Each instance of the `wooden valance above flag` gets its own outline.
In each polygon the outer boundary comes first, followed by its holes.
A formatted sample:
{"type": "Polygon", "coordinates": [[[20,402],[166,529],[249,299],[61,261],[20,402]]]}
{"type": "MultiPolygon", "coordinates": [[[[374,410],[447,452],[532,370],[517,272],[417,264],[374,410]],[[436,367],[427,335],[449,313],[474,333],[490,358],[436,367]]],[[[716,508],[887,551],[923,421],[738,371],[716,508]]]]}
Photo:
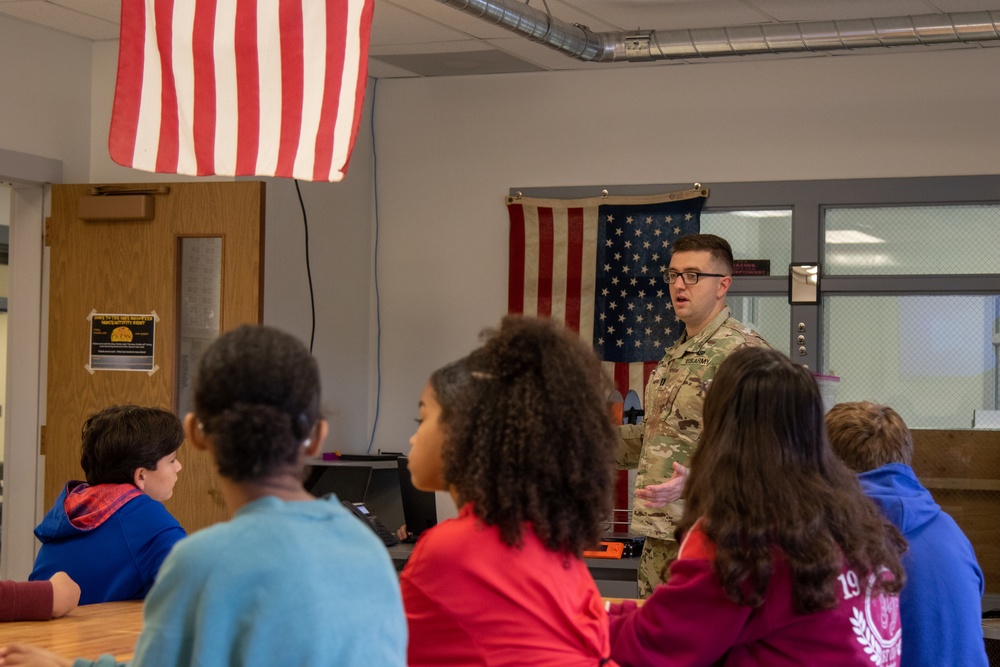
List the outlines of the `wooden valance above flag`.
{"type": "Polygon", "coordinates": [[[145,171],[191,175],[274,176],[317,181],[339,181],[345,176],[360,122],[366,83],[369,40],[374,0],[122,0],[119,64],[109,140],[110,156],[117,163],[145,171]]]}

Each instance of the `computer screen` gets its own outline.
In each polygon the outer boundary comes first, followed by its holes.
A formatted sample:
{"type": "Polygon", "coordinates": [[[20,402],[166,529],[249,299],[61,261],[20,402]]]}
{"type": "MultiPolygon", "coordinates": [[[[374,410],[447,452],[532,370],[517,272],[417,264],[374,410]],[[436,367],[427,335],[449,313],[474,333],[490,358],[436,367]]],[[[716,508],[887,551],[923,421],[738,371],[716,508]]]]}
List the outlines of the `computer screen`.
{"type": "Polygon", "coordinates": [[[372,466],[344,465],[315,465],[310,467],[307,477],[304,483],[306,490],[316,497],[321,497],[332,492],[341,500],[356,503],[364,503],[372,473],[372,466]]]}
{"type": "Polygon", "coordinates": [[[397,458],[399,474],[400,489],[404,519],[408,532],[416,536],[437,523],[436,501],[434,492],[421,491],[413,486],[408,468],[408,459],[404,456],[397,458]]]}

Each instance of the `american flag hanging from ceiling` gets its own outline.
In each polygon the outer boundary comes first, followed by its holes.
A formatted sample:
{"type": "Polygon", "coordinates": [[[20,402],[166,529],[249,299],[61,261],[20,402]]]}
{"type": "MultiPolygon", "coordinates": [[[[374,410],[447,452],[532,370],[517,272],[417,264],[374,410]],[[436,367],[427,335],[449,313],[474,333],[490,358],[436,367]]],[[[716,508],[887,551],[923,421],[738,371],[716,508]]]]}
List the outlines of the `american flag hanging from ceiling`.
{"type": "Polygon", "coordinates": [[[319,181],[340,181],[345,175],[361,118],[367,74],[367,57],[374,0],[122,0],[118,74],[109,140],[110,155],[116,163],[146,171],[192,175],[273,176],[319,181]]]}

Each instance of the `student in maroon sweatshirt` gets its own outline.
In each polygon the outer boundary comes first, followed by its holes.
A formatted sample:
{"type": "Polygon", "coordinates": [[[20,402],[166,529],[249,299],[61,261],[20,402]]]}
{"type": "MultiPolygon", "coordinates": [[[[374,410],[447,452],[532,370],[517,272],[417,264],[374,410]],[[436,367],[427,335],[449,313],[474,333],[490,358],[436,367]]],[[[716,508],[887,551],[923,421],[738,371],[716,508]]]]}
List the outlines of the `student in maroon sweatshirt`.
{"type": "Polygon", "coordinates": [[[682,542],[678,558],[670,566],[669,582],[657,588],[641,609],[631,602],[610,607],[612,658],[623,667],[638,665],[703,665],[791,667],[899,666],[901,637],[898,593],[906,580],[899,556],[905,549],[905,540],[863,493],[854,475],[834,456],[826,439],[821,395],[810,373],[777,351],[744,347],[726,359],[715,378],[704,403],[704,429],[686,481],[687,504],[677,532],[682,542]]]}

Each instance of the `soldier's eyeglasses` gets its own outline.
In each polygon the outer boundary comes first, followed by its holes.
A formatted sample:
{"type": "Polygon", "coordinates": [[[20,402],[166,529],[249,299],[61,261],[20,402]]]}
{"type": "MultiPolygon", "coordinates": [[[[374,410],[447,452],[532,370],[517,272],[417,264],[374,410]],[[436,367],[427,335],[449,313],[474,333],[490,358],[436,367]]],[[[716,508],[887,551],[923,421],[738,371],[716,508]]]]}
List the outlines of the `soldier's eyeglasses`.
{"type": "Polygon", "coordinates": [[[668,271],[664,273],[664,280],[669,284],[674,284],[679,277],[681,277],[685,285],[696,285],[701,277],[726,277],[722,274],[718,274],[697,272],[678,272],[668,271]]]}

